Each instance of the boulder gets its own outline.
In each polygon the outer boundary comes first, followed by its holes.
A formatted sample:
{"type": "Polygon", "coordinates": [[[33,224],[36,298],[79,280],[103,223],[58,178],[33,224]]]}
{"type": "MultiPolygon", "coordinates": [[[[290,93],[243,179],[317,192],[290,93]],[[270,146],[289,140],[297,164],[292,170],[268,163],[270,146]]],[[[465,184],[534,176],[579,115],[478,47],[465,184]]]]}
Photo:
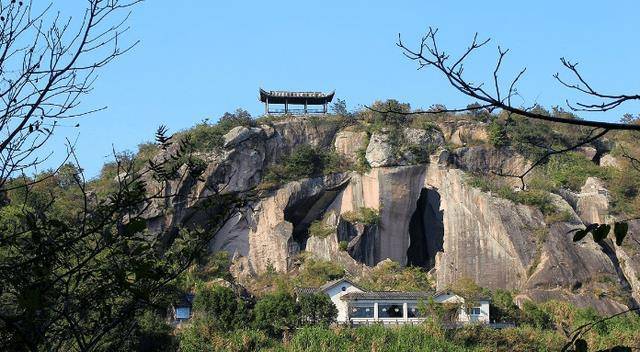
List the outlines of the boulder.
{"type": "Polygon", "coordinates": [[[384,133],[373,133],[368,144],[365,157],[370,166],[376,168],[378,167],[393,166],[398,163],[397,159],[393,152],[390,144],[388,135],[384,133]]]}
{"type": "Polygon", "coordinates": [[[612,167],[617,169],[621,169],[621,165],[619,160],[615,157],[610,154],[604,154],[600,159],[600,166],[605,167],[612,167]]]}
{"type": "Polygon", "coordinates": [[[366,132],[362,131],[341,131],[336,134],[334,146],[337,153],[353,163],[357,162],[358,152],[367,148],[368,137],[366,132]]]}
{"type": "Polygon", "coordinates": [[[597,178],[593,177],[588,177],[579,194],[577,194],[578,199],[576,203],[577,212],[583,222],[588,224],[593,223],[605,223],[607,219],[609,203],[609,193],[605,187],[604,182],[597,178]]]}
{"type": "Polygon", "coordinates": [[[237,126],[232,129],[226,134],[224,136],[224,141],[223,148],[231,148],[236,146],[240,144],[249,139],[254,138],[262,134],[263,132],[261,128],[253,127],[237,126]]]}

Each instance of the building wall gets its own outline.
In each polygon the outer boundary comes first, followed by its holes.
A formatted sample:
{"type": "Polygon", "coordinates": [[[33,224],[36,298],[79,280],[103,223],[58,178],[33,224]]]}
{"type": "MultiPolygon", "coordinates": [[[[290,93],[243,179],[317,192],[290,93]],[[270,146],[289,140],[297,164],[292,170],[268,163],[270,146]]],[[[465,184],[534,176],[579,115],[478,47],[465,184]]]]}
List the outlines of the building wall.
{"type": "Polygon", "coordinates": [[[360,289],[352,285],[348,282],[342,282],[325,291],[335,305],[338,310],[337,323],[343,323],[347,322],[348,318],[347,311],[348,307],[346,302],[340,299],[344,295],[351,292],[363,292],[360,289]],[[343,292],[343,287],[345,288],[343,292]]]}
{"type": "MultiPolygon", "coordinates": [[[[458,318],[458,322],[475,322],[490,323],[490,302],[486,300],[480,300],[478,304],[480,308],[480,315],[476,316],[471,316],[467,314],[466,309],[462,308],[459,313],[458,318]]],[[[434,297],[434,301],[440,303],[464,303],[464,299],[461,297],[454,294],[449,293],[445,293],[434,297]]]]}

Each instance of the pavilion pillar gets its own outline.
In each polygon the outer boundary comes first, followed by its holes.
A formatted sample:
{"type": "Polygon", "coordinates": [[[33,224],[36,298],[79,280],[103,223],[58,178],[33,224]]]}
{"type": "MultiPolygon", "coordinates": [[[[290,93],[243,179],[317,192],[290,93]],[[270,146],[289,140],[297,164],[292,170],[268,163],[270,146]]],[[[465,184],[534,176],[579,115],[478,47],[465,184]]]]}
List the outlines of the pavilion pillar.
{"type": "Polygon", "coordinates": [[[265,115],[268,115],[269,113],[269,101],[267,96],[265,103],[265,115]]]}
{"type": "Polygon", "coordinates": [[[307,100],[305,100],[304,107],[304,113],[306,114],[308,113],[307,100]]]}
{"type": "Polygon", "coordinates": [[[407,302],[404,302],[403,305],[403,319],[405,322],[408,321],[408,306],[407,302]]]}
{"type": "Polygon", "coordinates": [[[379,317],[378,319],[378,302],[374,302],[374,321],[378,321],[379,317]]]}
{"type": "Polygon", "coordinates": [[[327,111],[327,103],[324,103],[323,106],[323,113],[325,113],[326,115],[327,111]]]}
{"type": "Polygon", "coordinates": [[[289,113],[288,112],[288,100],[285,99],[285,114],[289,113]]]}

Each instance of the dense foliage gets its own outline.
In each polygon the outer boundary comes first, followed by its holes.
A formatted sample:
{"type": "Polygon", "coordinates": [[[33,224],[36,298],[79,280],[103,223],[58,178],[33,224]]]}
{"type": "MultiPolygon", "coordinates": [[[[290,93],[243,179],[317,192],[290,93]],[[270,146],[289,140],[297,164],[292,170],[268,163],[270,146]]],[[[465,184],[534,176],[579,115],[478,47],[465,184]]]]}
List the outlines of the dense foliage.
{"type": "MultiPolygon", "coordinates": [[[[249,351],[254,350],[279,351],[431,351],[559,351],[566,342],[565,330],[570,331],[585,323],[599,318],[592,309],[581,309],[562,302],[554,301],[541,305],[528,303],[526,309],[520,313],[528,315],[515,327],[497,330],[481,325],[470,325],[454,329],[445,329],[439,324],[429,319],[423,324],[416,326],[386,327],[375,325],[353,328],[342,327],[332,328],[317,326],[303,327],[290,335],[284,343],[280,338],[271,337],[260,330],[237,330],[233,332],[213,332],[208,335],[200,329],[200,335],[189,329],[180,334],[182,351],[249,351]]],[[[635,346],[640,342],[640,317],[632,314],[618,317],[599,324],[583,337],[592,350],[606,349],[618,344],[622,345],[635,346]]]]}
{"type": "Polygon", "coordinates": [[[373,291],[384,291],[388,290],[409,291],[431,291],[434,287],[434,283],[429,275],[423,268],[417,267],[402,267],[399,263],[388,260],[379,264],[371,270],[369,274],[359,280],[358,284],[365,289],[373,291]]]}
{"type": "Polygon", "coordinates": [[[380,221],[380,217],[379,212],[377,209],[365,207],[361,207],[355,210],[346,212],[340,215],[343,219],[352,223],[358,223],[368,225],[377,225],[380,221]]]}
{"type": "Polygon", "coordinates": [[[328,174],[347,171],[350,166],[342,157],[335,152],[330,150],[323,150],[307,145],[302,145],[293,151],[279,163],[270,167],[263,178],[262,188],[272,188],[282,183],[307,178],[320,176],[328,174]]]}
{"type": "Polygon", "coordinates": [[[222,331],[232,330],[242,328],[249,319],[249,313],[248,304],[237,296],[231,288],[218,285],[211,287],[207,287],[203,284],[196,292],[195,298],[193,302],[193,310],[198,314],[197,318],[206,321],[207,325],[214,329],[222,331]]]}

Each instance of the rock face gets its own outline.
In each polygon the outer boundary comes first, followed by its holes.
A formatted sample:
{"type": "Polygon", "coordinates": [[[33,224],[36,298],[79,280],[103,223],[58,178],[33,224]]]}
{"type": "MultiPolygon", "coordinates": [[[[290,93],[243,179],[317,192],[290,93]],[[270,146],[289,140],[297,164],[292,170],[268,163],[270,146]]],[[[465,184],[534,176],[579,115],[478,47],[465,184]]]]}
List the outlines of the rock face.
{"type": "Polygon", "coordinates": [[[593,223],[605,223],[607,219],[609,201],[608,192],[601,180],[590,176],[586,181],[579,194],[576,205],[578,214],[584,223],[588,224],[593,223]]]}
{"type": "MultiPolygon", "coordinates": [[[[171,185],[183,198],[156,205],[149,211],[150,229],[154,231],[191,224],[203,224],[206,216],[192,217],[197,197],[209,194],[213,190],[253,195],[218,230],[209,247],[210,252],[227,251],[232,255],[234,276],[241,278],[263,273],[269,268],[284,271],[292,268],[292,260],[302,249],[319,258],[339,263],[356,276],[388,258],[403,265],[417,265],[433,271],[440,289],[464,277],[471,278],[484,287],[518,290],[518,300],[565,299],[582,306],[593,306],[604,312],[620,311],[640,297],[640,247],[626,244],[618,248],[612,243],[602,246],[588,240],[573,244],[569,231],[584,224],[608,222],[608,196],[602,182],[590,177],[578,195],[566,191],[562,196],[552,195],[553,202],[569,217],[549,224],[537,208],[513,203],[470,186],[465,182],[466,172],[486,173],[497,170],[515,174],[529,167],[528,161],[510,149],[496,149],[480,142],[487,140],[484,124],[476,122],[441,123],[438,129],[425,130],[405,128],[394,134],[387,130],[371,133],[339,129],[338,125],[301,118],[294,118],[269,125],[235,128],[226,135],[222,153],[205,156],[208,164],[201,180],[184,180],[171,185]],[[347,159],[355,163],[357,152],[363,152],[372,169],[364,174],[348,172],[286,183],[274,190],[256,195],[254,191],[266,169],[300,145],[311,145],[326,149],[333,148],[347,159]],[[379,213],[378,222],[370,224],[348,222],[343,214],[368,207],[379,213]],[[321,221],[336,231],[323,238],[309,235],[309,227],[315,221],[321,221]],[[442,148],[445,144],[468,145],[447,151],[442,148]],[[420,152],[433,154],[426,159],[420,152]],[[171,206],[172,212],[163,211],[171,206]]],[[[640,225],[634,223],[632,232],[640,230],[640,225]]]]}
{"type": "Polygon", "coordinates": [[[358,152],[365,151],[367,147],[368,137],[367,133],[363,131],[339,131],[336,135],[334,145],[336,152],[352,162],[356,162],[357,158],[358,152]]]}

